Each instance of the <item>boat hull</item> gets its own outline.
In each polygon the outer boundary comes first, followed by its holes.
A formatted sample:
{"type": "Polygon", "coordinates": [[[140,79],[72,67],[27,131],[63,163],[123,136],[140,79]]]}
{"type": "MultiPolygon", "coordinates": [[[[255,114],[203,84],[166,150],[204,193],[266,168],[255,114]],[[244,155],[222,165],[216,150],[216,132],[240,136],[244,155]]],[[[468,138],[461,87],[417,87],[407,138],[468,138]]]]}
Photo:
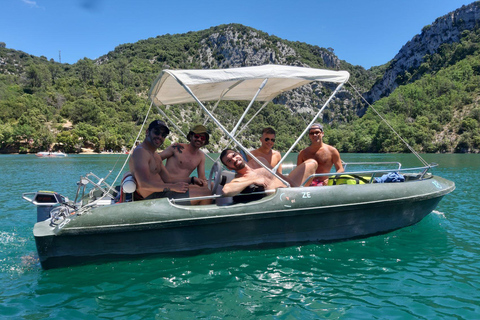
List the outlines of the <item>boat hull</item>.
{"type": "Polygon", "coordinates": [[[61,267],[105,259],[114,259],[151,254],[169,254],[181,252],[194,252],[199,250],[264,245],[284,246],[297,243],[342,241],[385,233],[415,224],[435,209],[442,197],[454,189],[453,182],[437,177],[426,180],[404,183],[335,186],[331,187],[288,188],[278,189],[276,193],[261,200],[246,204],[238,204],[222,207],[213,205],[203,206],[185,206],[173,205],[166,199],[148,200],[96,208],[80,216],[74,216],[57,226],[51,226],[49,220],[35,224],[34,233],[39,257],[43,268],[61,267]]]}

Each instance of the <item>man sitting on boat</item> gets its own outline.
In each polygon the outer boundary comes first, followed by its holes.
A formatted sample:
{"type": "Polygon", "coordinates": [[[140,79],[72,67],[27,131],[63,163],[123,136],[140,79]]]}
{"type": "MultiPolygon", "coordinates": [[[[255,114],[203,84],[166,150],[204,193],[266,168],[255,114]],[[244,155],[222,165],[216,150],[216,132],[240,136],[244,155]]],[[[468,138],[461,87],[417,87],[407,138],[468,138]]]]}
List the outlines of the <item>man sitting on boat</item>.
{"type": "MultiPolygon", "coordinates": [[[[315,172],[318,174],[330,172],[332,167],[335,166],[337,174],[345,171],[344,170],[338,149],[323,142],[324,131],[322,124],[316,123],[309,128],[309,136],[311,143],[311,145],[300,152],[297,158],[297,166],[309,159],[317,160],[318,166],[315,172]]],[[[322,176],[320,177],[315,177],[310,184],[312,186],[326,186],[328,183],[328,176],[322,176]]]]}
{"type": "MultiPolygon", "coordinates": [[[[263,129],[262,134],[260,138],[261,145],[258,149],[251,151],[251,154],[258,158],[262,157],[265,158],[272,168],[276,166],[281,159],[281,153],[272,149],[276,139],[276,133],[274,129],[269,127],[263,129]]],[[[282,173],[282,167],[281,164],[277,170],[278,173],[282,173]]],[[[251,157],[247,155],[249,161],[251,157]]]]}
{"type": "Polygon", "coordinates": [[[187,135],[188,143],[174,143],[159,154],[163,160],[167,159],[165,167],[174,181],[183,181],[188,177],[190,180],[190,184],[194,184],[200,186],[207,187],[207,182],[205,172],[205,154],[200,149],[209,143],[209,135],[206,128],[202,125],[195,125],[187,135]],[[189,178],[191,174],[196,168],[198,177],[193,177],[189,178]]]}
{"type": "MultiPolygon", "coordinates": [[[[220,158],[222,162],[228,169],[235,170],[237,174],[235,178],[223,187],[223,192],[225,196],[229,197],[237,195],[252,184],[258,186],[262,187],[266,190],[272,190],[278,188],[287,187],[283,182],[266,169],[261,166],[253,159],[246,163],[240,153],[230,149],[226,149],[221,152],[220,158]]],[[[308,159],[294,169],[287,177],[280,174],[278,175],[293,187],[299,187],[310,175],[314,174],[317,167],[317,162],[312,159],[308,159]]],[[[270,166],[265,158],[257,158],[268,167],[270,166]]]]}
{"type": "MultiPolygon", "coordinates": [[[[164,122],[160,120],[156,120],[151,123],[146,131],[146,136],[143,142],[136,147],[133,152],[129,164],[130,170],[135,178],[137,185],[136,193],[141,197],[145,199],[153,199],[166,197],[180,199],[178,198],[198,197],[210,195],[208,189],[195,186],[189,186],[190,178],[188,177],[180,181],[173,179],[171,174],[166,169],[162,162],[162,157],[155,152],[163,143],[170,131],[164,122]]],[[[192,202],[192,204],[198,204],[198,202],[192,202]]]]}

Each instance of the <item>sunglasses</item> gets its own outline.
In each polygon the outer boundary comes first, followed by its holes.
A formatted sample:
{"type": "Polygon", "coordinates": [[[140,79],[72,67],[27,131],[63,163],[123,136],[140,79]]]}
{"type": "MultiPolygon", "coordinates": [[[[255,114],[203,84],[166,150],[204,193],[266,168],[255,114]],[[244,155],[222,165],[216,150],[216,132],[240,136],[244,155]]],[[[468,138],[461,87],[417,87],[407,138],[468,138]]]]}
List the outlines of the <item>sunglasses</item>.
{"type": "Polygon", "coordinates": [[[160,135],[164,138],[166,138],[168,136],[168,132],[167,132],[164,130],[157,128],[156,128],[152,130],[153,133],[158,136],[159,135],[160,135]]]}
{"type": "Polygon", "coordinates": [[[193,135],[194,139],[195,139],[203,141],[206,141],[206,137],[205,135],[195,134],[193,135]]]}
{"type": "Polygon", "coordinates": [[[315,135],[320,134],[324,131],[319,130],[321,131],[313,131],[309,132],[309,135],[315,135]]]}
{"type": "Polygon", "coordinates": [[[266,138],[265,137],[265,141],[268,142],[271,140],[274,144],[276,140],[277,139],[272,138],[274,139],[266,138]]]}

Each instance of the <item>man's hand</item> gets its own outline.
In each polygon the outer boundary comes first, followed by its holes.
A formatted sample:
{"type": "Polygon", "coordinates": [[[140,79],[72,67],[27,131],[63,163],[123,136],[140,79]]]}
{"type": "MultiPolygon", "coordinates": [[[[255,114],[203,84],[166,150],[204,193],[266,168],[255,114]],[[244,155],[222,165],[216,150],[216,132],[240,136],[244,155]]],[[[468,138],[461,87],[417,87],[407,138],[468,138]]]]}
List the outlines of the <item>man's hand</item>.
{"type": "Polygon", "coordinates": [[[196,177],[194,177],[193,180],[193,184],[195,185],[202,186],[202,187],[207,185],[207,180],[200,179],[196,177]]]}
{"type": "Polygon", "coordinates": [[[180,193],[184,193],[188,191],[188,184],[184,182],[178,182],[171,185],[173,186],[169,188],[171,189],[169,190],[174,191],[180,193]]]}

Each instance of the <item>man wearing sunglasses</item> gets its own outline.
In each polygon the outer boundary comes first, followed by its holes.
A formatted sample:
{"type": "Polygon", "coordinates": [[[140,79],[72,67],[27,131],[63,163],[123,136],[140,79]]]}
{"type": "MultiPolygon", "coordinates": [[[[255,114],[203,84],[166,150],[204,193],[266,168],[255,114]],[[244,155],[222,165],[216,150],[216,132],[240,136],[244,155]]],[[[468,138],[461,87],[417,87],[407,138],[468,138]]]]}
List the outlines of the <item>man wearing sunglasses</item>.
{"type": "Polygon", "coordinates": [[[187,136],[188,143],[176,143],[171,145],[159,154],[163,160],[167,159],[166,168],[170,173],[174,181],[185,181],[185,179],[190,179],[189,183],[203,187],[207,187],[207,184],[205,172],[205,154],[200,149],[209,143],[209,135],[206,128],[202,125],[195,125],[189,132],[187,136]],[[197,177],[189,177],[195,169],[197,169],[197,177]]]}
{"type": "MultiPolygon", "coordinates": [[[[269,171],[258,164],[255,160],[251,160],[246,163],[241,155],[237,151],[230,149],[226,149],[221,152],[220,159],[228,169],[236,171],[236,177],[231,181],[224,185],[223,190],[225,196],[232,197],[242,192],[253,185],[257,187],[260,187],[264,190],[272,190],[278,188],[286,187],[286,185],[269,171]]],[[[303,163],[298,165],[288,176],[278,175],[283,179],[289,183],[293,187],[298,187],[310,176],[314,173],[317,167],[316,161],[312,159],[308,159],[303,163]]],[[[257,158],[268,167],[269,165],[264,158],[257,158]]]]}
{"type": "MultiPolygon", "coordinates": [[[[327,144],[323,143],[323,139],[324,133],[322,124],[316,123],[309,128],[309,138],[311,142],[311,145],[300,152],[297,158],[297,166],[309,159],[313,159],[317,161],[318,165],[317,169],[314,173],[326,173],[330,172],[332,167],[335,166],[336,172],[340,173],[345,171],[344,170],[339,152],[336,148],[327,144]]],[[[314,178],[310,185],[313,186],[326,186],[328,183],[328,176],[323,176],[314,178]]]]}
{"type": "MultiPolygon", "coordinates": [[[[210,195],[210,192],[204,192],[203,188],[189,188],[190,177],[180,180],[174,179],[174,175],[166,169],[162,162],[162,158],[156,151],[164,142],[170,131],[164,122],[160,120],[156,120],[151,123],[146,131],[146,136],[143,142],[136,147],[133,152],[129,162],[129,167],[131,172],[135,178],[137,185],[137,197],[141,199],[151,199],[167,197],[168,198],[180,198],[197,197],[210,195]]],[[[192,202],[192,204],[198,204],[198,202],[192,202]]]]}
{"type": "MultiPolygon", "coordinates": [[[[250,152],[257,158],[261,157],[265,158],[272,168],[276,166],[281,159],[281,153],[272,149],[274,145],[276,138],[276,133],[274,129],[269,127],[263,129],[262,134],[260,138],[261,146],[257,149],[250,152]]],[[[281,164],[277,170],[277,173],[282,173],[282,167],[281,164]]],[[[247,155],[249,161],[251,157],[247,155]]]]}

